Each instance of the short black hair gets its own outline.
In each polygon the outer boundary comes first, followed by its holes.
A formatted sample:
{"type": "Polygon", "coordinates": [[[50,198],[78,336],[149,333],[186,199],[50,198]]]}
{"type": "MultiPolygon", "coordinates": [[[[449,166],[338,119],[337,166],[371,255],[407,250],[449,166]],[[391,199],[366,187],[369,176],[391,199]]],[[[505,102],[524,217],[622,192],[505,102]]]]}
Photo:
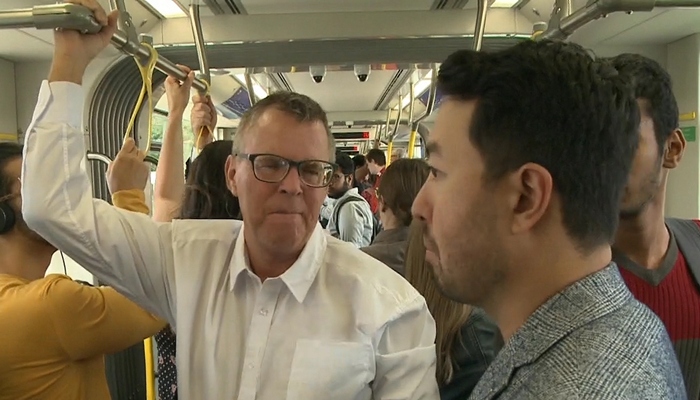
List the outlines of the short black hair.
{"type": "Polygon", "coordinates": [[[360,168],[366,165],[366,161],[367,163],[365,156],[361,154],[355,155],[352,159],[356,169],[360,168]]]}
{"type": "Polygon", "coordinates": [[[13,184],[16,183],[16,177],[7,176],[5,173],[5,169],[8,163],[13,160],[22,157],[23,147],[21,144],[10,142],[0,142],[0,198],[9,195],[13,184]]]}
{"type": "Polygon", "coordinates": [[[377,164],[377,165],[384,166],[386,165],[386,157],[385,152],[379,149],[370,149],[366,155],[366,159],[369,163],[371,161],[377,164]]]}
{"type": "Polygon", "coordinates": [[[339,171],[346,175],[353,175],[355,168],[353,161],[349,155],[341,152],[336,152],[336,158],[335,162],[337,166],[339,171]]]}
{"type": "Polygon", "coordinates": [[[630,79],[633,90],[637,99],[642,99],[648,101],[648,107],[645,111],[651,116],[654,124],[655,135],[659,149],[659,154],[663,154],[665,142],[674,131],[679,128],[679,111],[676,99],[673,93],[672,80],[670,76],[658,62],[640,55],[625,53],[609,59],[612,64],[621,74],[625,75],[630,79]]]}
{"type": "Polygon", "coordinates": [[[438,80],[439,90],[450,98],[467,101],[477,100],[468,138],[482,155],[485,163],[485,183],[490,183],[530,162],[544,166],[552,176],[555,192],[560,196],[563,223],[568,234],[577,244],[580,251],[587,252],[613,241],[618,222],[620,201],[638,142],[639,112],[629,81],[606,62],[595,59],[579,45],[550,40],[534,41],[527,40],[503,51],[492,53],[459,51],[449,56],[440,69],[438,80]]]}

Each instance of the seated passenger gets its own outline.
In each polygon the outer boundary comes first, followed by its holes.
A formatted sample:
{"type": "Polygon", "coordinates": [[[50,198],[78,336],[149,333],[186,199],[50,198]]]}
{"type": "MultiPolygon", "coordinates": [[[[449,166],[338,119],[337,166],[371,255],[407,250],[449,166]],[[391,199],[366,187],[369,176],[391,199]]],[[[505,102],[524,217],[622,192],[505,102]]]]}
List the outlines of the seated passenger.
{"type": "Polygon", "coordinates": [[[658,317],[632,297],[612,260],[611,246],[617,226],[620,201],[638,142],[639,111],[628,83],[610,64],[593,60],[585,50],[573,43],[530,40],[496,53],[458,51],[443,62],[438,79],[440,91],[445,94],[426,147],[433,172],[413,204],[414,215],[427,223],[427,261],[432,264],[440,291],[453,300],[483,308],[497,322],[506,343],[471,394],[475,399],[686,399],[683,381],[667,332],[658,317]]]}
{"type": "Polygon", "coordinates": [[[620,214],[620,223],[613,248],[613,257],[627,285],[636,298],[657,314],[664,323],[673,343],[682,370],[689,399],[700,400],[700,255],[696,249],[700,240],[700,222],[672,219],[664,220],[664,202],[669,171],[679,165],[686,143],[679,126],[679,110],[673,93],[671,79],[667,72],[656,62],[640,55],[622,54],[611,60],[620,73],[631,77],[640,109],[642,120],[639,135],[640,143],[623,198],[620,214]]]}
{"type": "Polygon", "coordinates": [[[399,273],[403,275],[409,227],[412,221],[411,208],[414,200],[420,189],[427,179],[429,174],[429,168],[425,161],[418,159],[403,159],[391,164],[386,170],[377,191],[377,196],[379,203],[379,214],[383,229],[374,240],[370,246],[361,249],[368,254],[384,263],[399,273]]]}
{"type": "MultiPolygon", "coordinates": [[[[411,224],[406,255],[405,277],[425,298],[432,315],[436,321],[436,339],[437,361],[436,376],[439,384],[441,400],[463,400],[468,398],[481,377],[503,346],[503,339],[497,325],[480,309],[452,301],[442,295],[436,286],[430,266],[425,262],[426,250],[423,242],[424,224],[416,220],[411,224]]],[[[393,163],[387,169],[386,177],[387,181],[391,170],[397,164],[393,163]]]]}
{"type": "Polygon", "coordinates": [[[327,190],[329,197],[335,200],[327,226],[331,235],[343,241],[351,243],[359,248],[367,246],[372,242],[374,231],[374,218],[370,209],[369,205],[354,186],[354,165],[352,160],[346,153],[336,153],[336,167],[327,190]]]}
{"type": "MultiPolygon", "coordinates": [[[[22,146],[14,143],[0,143],[0,322],[0,400],[76,400],[109,399],[110,395],[105,374],[104,355],[124,350],[155,334],[166,325],[109,287],[96,288],[77,283],[67,276],[57,274],[45,275],[56,247],[28,227],[21,212],[24,197],[20,193],[20,177],[22,161],[22,146]]],[[[137,203],[133,200],[144,192],[128,190],[121,194],[126,202],[143,204],[143,196],[137,203]]],[[[143,189],[148,174],[128,177],[132,181],[137,180],[143,189]]],[[[40,173],[50,176],[45,168],[40,173]]]]}
{"type": "MultiPolygon", "coordinates": [[[[225,220],[175,220],[171,223],[157,223],[145,216],[119,210],[91,197],[90,180],[82,165],[86,153],[80,123],[85,93],[79,83],[88,64],[109,42],[115,29],[115,18],[99,33],[82,35],[72,31],[54,31],[56,50],[49,78],[42,86],[35,116],[26,136],[27,147],[23,170],[23,210],[28,224],[106,283],[119,283],[119,290],[148,309],[166,316],[178,335],[178,396],[188,399],[241,399],[276,400],[290,398],[310,400],[345,399],[433,399],[439,395],[435,375],[435,326],[424,300],[410,284],[364,253],[324,234],[317,220],[333,171],[335,147],[324,110],[314,101],[297,93],[277,92],[259,101],[242,117],[226,167],[227,185],[239,200],[244,222],[225,220]]],[[[95,10],[96,21],[107,24],[107,16],[95,0],[80,1],[95,10]]]]}

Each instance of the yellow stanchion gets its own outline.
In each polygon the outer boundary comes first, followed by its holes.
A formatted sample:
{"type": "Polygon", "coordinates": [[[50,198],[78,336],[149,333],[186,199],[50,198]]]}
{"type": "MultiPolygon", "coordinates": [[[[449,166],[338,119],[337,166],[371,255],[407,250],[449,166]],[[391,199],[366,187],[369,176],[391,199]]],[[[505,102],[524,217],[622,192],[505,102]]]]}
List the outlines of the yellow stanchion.
{"type": "Polygon", "coordinates": [[[391,162],[391,156],[393,148],[393,140],[388,143],[387,152],[386,163],[387,167],[391,162]]]}
{"type": "Polygon", "coordinates": [[[416,139],[417,135],[417,130],[412,130],[410,134],[408,148],[408,158],[414,158],[415,146],[416,139]]]}
{"type": "Polygon", "coordinates": [[[145,371],[146,369],[146,400],[155,400],[155,375],[154,358],[153,349],[152,338],[148,338],[144,340],[145,371]]]}

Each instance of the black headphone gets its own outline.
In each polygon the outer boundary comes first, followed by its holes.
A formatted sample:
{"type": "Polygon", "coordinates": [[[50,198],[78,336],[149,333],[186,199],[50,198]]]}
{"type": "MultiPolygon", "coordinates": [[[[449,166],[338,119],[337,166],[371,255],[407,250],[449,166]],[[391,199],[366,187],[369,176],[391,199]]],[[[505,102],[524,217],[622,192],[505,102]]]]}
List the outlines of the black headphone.
{"type": "Polygon", "coordinates": [[[16,219],[15,217],[15,213],[7,201],[0,201],[0,234],[4,234],[10,231],[14,227],[16,219]]]}

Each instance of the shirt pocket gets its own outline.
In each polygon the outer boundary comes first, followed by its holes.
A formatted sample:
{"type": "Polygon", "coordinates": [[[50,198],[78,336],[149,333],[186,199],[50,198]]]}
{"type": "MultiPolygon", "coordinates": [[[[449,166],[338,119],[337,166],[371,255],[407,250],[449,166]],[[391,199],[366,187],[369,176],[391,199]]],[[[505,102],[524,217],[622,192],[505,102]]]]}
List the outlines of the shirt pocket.
{"type": "Polygon", "coordinates": [[[336,342],[302,339],[297,341],[290,372],[287,395],[287,400],[349,400],[360,398],[359,394],[364,392],[368,394],[360,397],[370,398],[369,384],[374,378],[374,359],[373,348],[368,344],[352,342],[336,342]]]}

